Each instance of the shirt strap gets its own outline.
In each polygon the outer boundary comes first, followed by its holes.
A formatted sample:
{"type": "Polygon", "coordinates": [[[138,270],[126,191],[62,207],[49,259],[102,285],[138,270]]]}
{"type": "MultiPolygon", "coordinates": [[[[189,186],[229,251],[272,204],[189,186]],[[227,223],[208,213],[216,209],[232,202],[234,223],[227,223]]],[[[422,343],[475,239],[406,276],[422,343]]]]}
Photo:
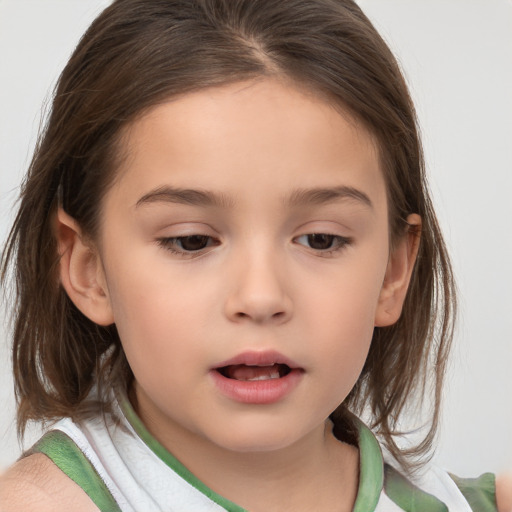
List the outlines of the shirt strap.
{"type": "Polygon", "coordinates": [[[45,434],[25,455],[26,456],[36,453],[41,453],[49,457],[52,462],[82,489],[102,512],[121,512],[121,510],[103,481],[91,463],[78,447],[73,440],[64,433],[56,429],[45,434]]]}
{"type": "Polygon", "coordinates": [[[473,512],[497,512],[496,495],[495,475],[491,473],[485,473],[477,478],[460,478],[452,474],[449,475],[455,483],[468,502],[473,512]]]}
{"type": "Polygon", "coordinates": [[[448,512],[448,508],[444,503],[434,496],[421,490],[390,465],[386,463],[385,468],[385,478],[384,489],[387,496],[405,512],[448,512]]]}

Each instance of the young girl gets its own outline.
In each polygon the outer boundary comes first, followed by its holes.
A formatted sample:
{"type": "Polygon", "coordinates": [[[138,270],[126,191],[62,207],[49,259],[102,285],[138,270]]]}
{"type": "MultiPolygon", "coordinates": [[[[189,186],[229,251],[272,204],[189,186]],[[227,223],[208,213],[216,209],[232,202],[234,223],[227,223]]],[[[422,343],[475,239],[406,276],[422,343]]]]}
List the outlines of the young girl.
{"type": "Polygon", "coordinates": [[[16,294],[13,354],[20,434],[31,419],[51,425],[46,435],[4,476],[0,485],[0,510],[37,510],[177,511],[483,511],[512,509],[506,481],[496,484],[492,474],[465,481],[419,461],[430,451],[437,427],[443,378],[452,334],[456,298],[450,264],[429,197],[413,107],[395,59],[367,19],[351,0],[117,0],[90,26],[60,78],[50,117],[23,187],[21,205],[3,257],[3,279],[13,268],[16,294]],[[415,408],[431,385],[433,393],[429,428],[416,447],[399,448],[401,416],[415,408]]]}

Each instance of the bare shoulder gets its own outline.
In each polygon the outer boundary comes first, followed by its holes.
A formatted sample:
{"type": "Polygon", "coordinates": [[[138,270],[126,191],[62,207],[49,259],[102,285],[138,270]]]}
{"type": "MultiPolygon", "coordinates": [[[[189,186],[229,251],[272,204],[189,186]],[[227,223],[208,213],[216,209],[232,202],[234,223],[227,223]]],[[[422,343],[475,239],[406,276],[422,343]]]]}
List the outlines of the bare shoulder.
{"type": "Polygon", "coordinates": [[[496,477],[496,494],[498,510],[500,512],[512,512],[512,472],[504,474],[502,474],[496,477]]]}
{"type": "Polygon", "coordinates": [[[0,476],[0,512],[18,512],[38,510],[38,512],[55,512],[72,510],[79,512],[98,512],[98,509],[81,488],[63,473],[49,458],[42,454],[34,454],[19,461],[10,468],[7,472],[0,476]]]}

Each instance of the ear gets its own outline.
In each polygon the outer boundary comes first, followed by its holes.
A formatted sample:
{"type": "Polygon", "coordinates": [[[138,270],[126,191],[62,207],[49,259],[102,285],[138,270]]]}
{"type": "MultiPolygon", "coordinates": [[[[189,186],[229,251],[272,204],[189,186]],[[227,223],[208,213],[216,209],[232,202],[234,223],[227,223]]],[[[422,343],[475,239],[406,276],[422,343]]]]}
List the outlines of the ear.
{"type": "Polygon", "coordinates": [[[400,316],[419,248],[421,229],[421,217],[416,214],[410,214],[406,221],[408,225],[406,233],[402,237],[395,245],[391,251],[383,283],[380,294],[375,317],[375,326],[380,327],[389,326],[397,322],[400,316]]]}
{"type": "Polygon", "coordinates": [[[60,258],[60,281],[70,299],[81,312],[92,321],[102,326],[111,325],[114,321],[103,268],[100,256],[93,243],[85,238],[78,223],[62,209],[58,208],[55,229],[57,240],[58,251],[60,258]]]}

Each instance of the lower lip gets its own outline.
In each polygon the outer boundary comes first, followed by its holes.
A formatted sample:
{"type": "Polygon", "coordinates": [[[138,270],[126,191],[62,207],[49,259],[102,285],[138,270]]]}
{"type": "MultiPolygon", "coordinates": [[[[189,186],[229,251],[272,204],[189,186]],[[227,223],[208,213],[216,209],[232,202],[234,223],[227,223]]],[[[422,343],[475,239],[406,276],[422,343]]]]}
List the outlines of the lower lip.
{"type": "Polygon", "coordinates": [[[303,375],[303,371],[299,369],[294,369],[284,377],[274,379],[251,381],[241,381],[225,377],[216,370],[212,370],[210,373],[215,384],[222,394],[233,400],[241,403],[254,404],[270,404],[275,403],[281,400],[291,393],[299,383],[303,375]]]}

